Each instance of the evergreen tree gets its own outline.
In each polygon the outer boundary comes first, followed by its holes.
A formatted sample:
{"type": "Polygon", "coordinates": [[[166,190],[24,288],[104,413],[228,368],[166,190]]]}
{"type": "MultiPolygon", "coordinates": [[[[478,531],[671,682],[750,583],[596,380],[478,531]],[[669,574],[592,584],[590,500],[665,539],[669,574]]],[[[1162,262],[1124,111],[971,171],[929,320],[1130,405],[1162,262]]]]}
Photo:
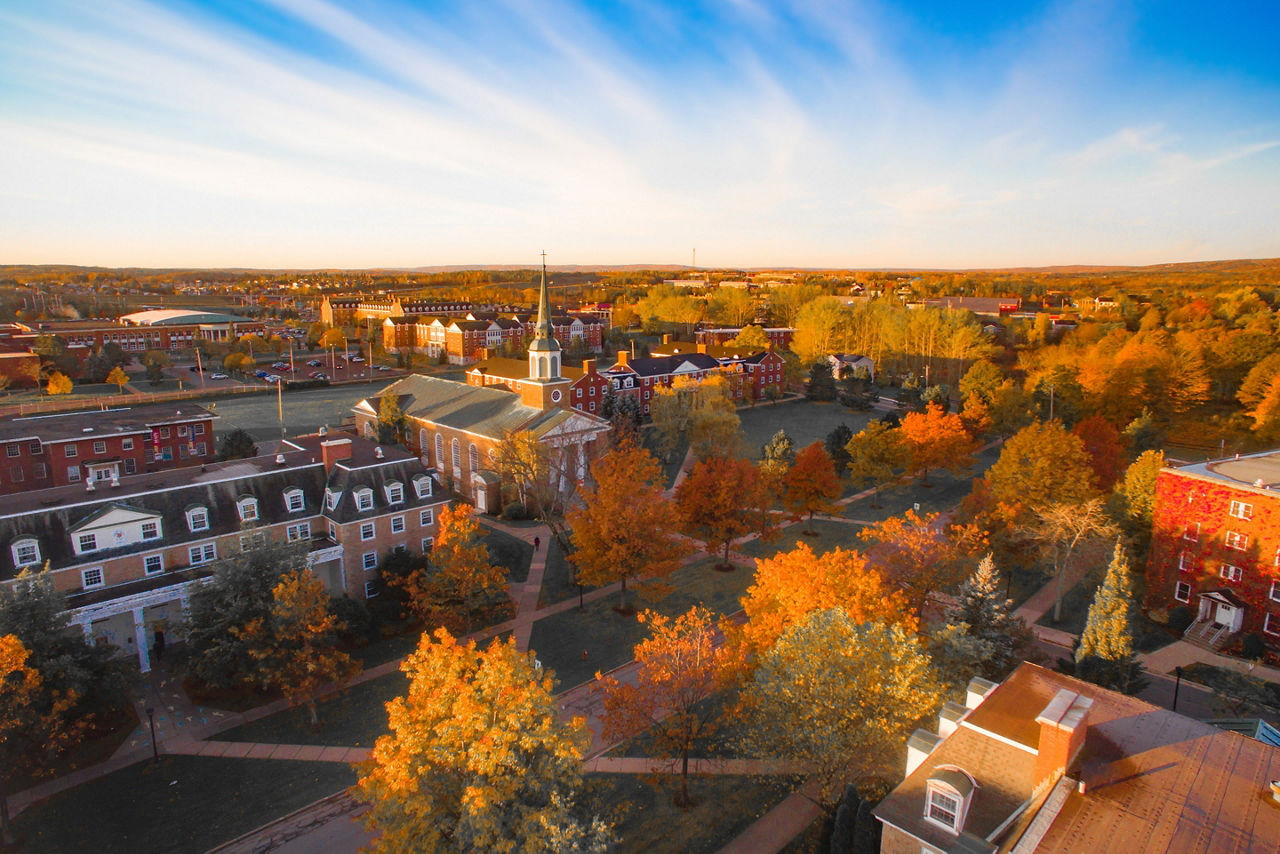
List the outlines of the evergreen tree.
{"type": "Polygon", "coordinates": [[[217,453],[217,460],[222,461],[249,458],[257,455],[257,447],[251,435],[241,428],[237,428],[224,436],[217,453]]]}
{"type": "Polygon", "coordinates": [[[947,611],[947,624],[966,637],[979,643],[969,648],[982,649],[982,659],[973,662],[973,673],[995,681],[1001,681],[1022,661],[1032,640],[1032,635],[1025,622],[1012,614],[1012,601],[1004,596],[999,572],[992,556],[989,552],[980,562],[976,570],[961,586],[956,603],[947,611]]]}
{"type": "Polygon", "coordinates": [[[777,468],[785,471],[793,465],[795,460],[795,452],[794,443],[785,430],[781,429],[762,447],[762,460],[766,467],[777,468]]]}
{"type": "Polygon", "coordinates": [[[860,366],[855,369],[851,369],[847,366],[842,370],[839,386],[839,396],[840,402],[854,410],[870,410],[875,401],[876,396],[873,390],[871,374],[867,366],[860,366]]]}
{"type": "Polygon", "coordinates": [[[1132,694],[1139,692],[1146,684],[1142,666],[1137,660],[1134,647],[1133,628],[1134,605],[1129,563],[1122,547],[1118,542],[1105,577],[1090,606],[1085,627],[1075,651],[1075,675],[1106,688],[1132,694]]]}
{"type": "Polygon", "coordinates": [[[851,458],[846,446],[853,436],[852,430],[845,424],[841,423],[834,428],[827,436],[825,440],[825,447],[835,466],[837,475],[843,474],[848,466],[851,458]]]}
{"type": "Polygon", "coordinates": [[[806,397],[812,400],[826,401],[835,400],[837,395],[837,388],[830,364],[825,361],[817,361],[810,366],[809,379],[806,385],[806,397]]]}

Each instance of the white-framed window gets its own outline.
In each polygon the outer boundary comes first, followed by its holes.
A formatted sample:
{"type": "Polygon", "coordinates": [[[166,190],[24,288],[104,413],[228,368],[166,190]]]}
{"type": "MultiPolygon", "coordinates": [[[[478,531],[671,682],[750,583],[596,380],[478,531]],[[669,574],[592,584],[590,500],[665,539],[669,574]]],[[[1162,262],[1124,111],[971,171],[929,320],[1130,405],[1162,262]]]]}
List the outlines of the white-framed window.
{"type": "Polygon", "coordinates": [[[954,833],[959,831],[961,800],[958,794],[948,789],[944,789],[936,784],[931,784],[928,789],[926,805],[925,818],[932,823],[940,826],[954,833]]]}
{"type": "Polygon", "coordinates": [[[98,588],[104,586],[104,580],[102,567],[92,567],[81,570],[82,582],[82,586],[86,589],[98,588]]]}
{"type": "Polygon", "coordinates": [[[177,434],[180,437],[186,437],[188,433],[188,429],[186,425],[182,425],[178,427],[177,434]]]}
{"type": "Polygon", "coordinates": [[[301,522],[296,524],[290,525],[286,528],[287,542],[296,542],[306,540],[310,538],[310,522],[301,522]]]}
{"type": "Polygon", "coordinates": [[[158,574],[164,571],[163,557],[160,553],[144,556],[144,573],[149,576],[158,574]]]}
{"type": "Polygon", "coordinates": [[[1229,582],[1239,582],[1242,578],[1242,569],[1237,566],[1229,564],[1222,564],[1220,570],[1220,577],[1229,582]]]}
{"type": "Polygon", "coordinates": [[[42,443],[38,440],[32,440],[29,444],[29,450],[31,455],[43,455],[43,448],[42,443]]]}
{"type": "Polygon", "coordinates": [[[421,539],[421,549],[423,553],[429,552],[433,549],[434,543],[434,538],[431,537],[421,539]]]}
{"type": "Polygon", "coordinates": [[[1264,632],[1274,635],[1280,634],[1280,619],[1271,613],[1267,613],[1264,620],[1264,632]]]}
{"type": "Polygon", "coordinates": [[[97,550],[96,534],[92,533],[78,535],[76,553],[83,553],[97,550]]]}
{"type": "Polygon", "coordinates": [[[393,505],[404,502],[404,492],[403,485],[398,482],[392,482],[385,485],[385,491],[388,503],[393,505]]]}
{"type": "Polygon", "coordinates": [[[1183,539],[1194,542],[1198,541],[1200,533],[1201,523],[1198,522],[1194,523],[1188,523],[1183,532],[1183,539]]]}
{"type": "Polygon", "coordinates": [[[285,491],[284,495],[287,511],[292,513],[301,511],[305,509],[305,497],[302,489],[290,489],[285,491]]]}
{"type": "Polygon", "coordinates": [[[360,539],[363,541],[371,540],[375,537],[376,533],[375,523],[371,521],[360,524],[360,539]]]}
{"type": "Polygon", "coordinates": [[[196,424],[192,426],[192,435],[203,435],[205,431],[204,424],[196,424]]]}
{"type": "Polygon", "coordinates": [[[66,474],[68,482],[79,482],[81,478],[81,472],[78,465],[71,465],[66,467],[66,474]]]}
{"type": "Polygon", "coordinates": [[[40,564],[41,556],[38,541],[34,538],[24,538],[12,543],[11,550],[15,567],[20,568],[40,564]]]}
{"type": "Polygon", "coordinates": [[[1243,550],[1247,549],[1250,539],[1248,535],[1233,531],[1227,531],[1224,535],[1224,544],[1226,547],[1238,550],[1243,550]]]}
{"type": "Polygon", "coordinates": [[[1251,519],[1253,515],[1253,505],[1248,503],[1237,500],[1233,500],[1230,504],[1229,515],[1235,518],[1246,520],[1251,519]]]}
{"type": "Polygon", "coordinates": [[[160,438],[170,438],[170,429],[167,425],[160,428],[160,438]]]}
{"type": "Polygon", "coordinates": [[[17,458],[20,454],[20,446],[16,443],[11,443],[6,446],[6,455],[11,458],[17,458]]]}
{"type": "Polygon", "coordinates": [[[143,540],[159,539],[160,535],[159,521],[148,521],[142,523],[140,527],[143,540]]]}
{"type": "Polygon", "coordinates": [[[93,452],[95,455],[106,454],[106,442],[103,440],[97,440],[93,442],[93,452]]]}
{"type": "Polygon", "coordinates": [[[433,509],[424,509],[420,511],[419,518],[419,524],[424,527],[432,525],[434,522],[434,513],[433,509]]]}
{"type": "Polygon", "coordinates": [[[332,521],[328,521],[327,525],[328,527],[328,535],[331,540],[338,543],[338,529],[336,524],[332,521]]]}
{"type": "Polygon", "coordinates": [[[1175,585],[1174,596],[1175,600],[1181,602],[1189,602],[1191,590],[1191,584],[1184,582],[1177,582],[1175,585]]]}
{"type": "Polygon", "coordinates": [[[78,454],[78,449],[76,445],[72,443],[68,443],[64,445],[64,456],[67,458],[75,458],[78,454]]]}
{"type": "Polygon", "coordinates": [[[461,469],[461,445],[459,440],[456,437],[451,440],[451,452],[453,469],[461,469]]]}
{"type": "Polygon", "coordinates": [[[374,581],[366,581],[364,587],[366,598],[372,598],[378,595],[377,584],[376,580],[374,581]]]}
{"type": "Polygon", "coordinates": [[[209,518],[207,509],[203,507],[194,507],[189,509],[185,512],[190,532],[197,532],[209,529],[209,518]]]}
{"type": "Polygon", "coordinates": [[[438,467],[443,468],[444,464],[444,439],[442,435],[437,433],[434,440],[435,450],[435,462],[438,467]]]}
{"type": "Polygon", "coordinates": [[[479,470],[479,453],[477,445],[474,443],[469,444],[469,450],[468,454],[470,471],[474,474],[479,470]]]}
{"type": "Polygon", "coordinates": [[[363,553],[362,558],[362,568],[367,571],[376,569],[378,562],[377,552],[372,551],[363,553]]]}
{"type": "Polygon", "coordinates": [[[1194,563],[1185,550],[1179,554],[1178,567],[1180,571],[1191,571],[1194,567],[1194,563]]]}
{"type": "Polygon", "coordinates": [[[425,475],[419,475],[414,480],[415,492],[419,498],[430,497],[432,493],[431,478],[425,475]]]}
{"type": "Polygon", "coordinates": [[[1280,581],[1273,581],[1269,591],[1269,598],[1273,601],[1280,602],[1280,581]]]}
{"type": "Polygon", "coordinates": [[[373,509],[373,493],[371,489],[367,488],[361,488],[354,493],[358,511],[365,511],[373,509]]]}
{"type": "Polygon", "coordinates": [[[406,522],[405,516],[401,515],[399,516],[393,516],[390,523],[391,529],[391,533],[396,534],[404,532],[406,526],[405,522],[406,522]]]}
{"type": "Polygon", "coordinates": [[[136,460],[131,457],[124,460],[125,470],[125,474],[132,474],[136,472],[136,460]]]}
{"type": "Polygon", "coordinates": [[[258,518],[258,504],[256,499],[247,497],[237,501],[237,508],[241,521],[256,521],[258,518]]]}
{"type": "MultiPolygon", "coordinates": [[[[45,463],[41,462],[34,463],[34,477],[37,479],[43,479],[47,477],[47,467],[45,463]]],[[[131,459],[125,462],[132,463],[131,459]]]]}
{"type": "Polygon", "coordinates": [[[189,563],[194,566],[209,562],[216,560],[216,545],[214,542],[195,545],[189,547],[189,563]]]}
{"type": "Polygon", "coordinates": [[[241,535],[239,539],[240,547],[242,552],[251,550],[265,546],[267,542],[266,531],[256,531],[249,534],[241,535]]]}
{"type": "Polygon", "coordinates": [[[326,503],[329,510],[334,510],[337,506],[341,497],[341,493],[333,490],[326,490],[326,503]]]}

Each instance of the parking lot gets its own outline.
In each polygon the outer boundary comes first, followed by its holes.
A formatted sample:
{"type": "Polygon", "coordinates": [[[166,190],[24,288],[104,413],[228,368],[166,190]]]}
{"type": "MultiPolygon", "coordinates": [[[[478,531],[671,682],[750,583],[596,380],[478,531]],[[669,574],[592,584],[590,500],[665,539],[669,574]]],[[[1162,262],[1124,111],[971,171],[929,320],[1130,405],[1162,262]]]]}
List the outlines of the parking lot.
{"type": "Polygon", "coordinates": [[[240,386],[257,386],[272,385],[276,376],[282,381],[327,378],[335,382],[365,380],[374,383],[397,375],[393,366],[383,365],[372,365],[355,355],[349,361],[340,353],[304,353],[293,354],[292,363],[287,353],[278,359],[258,360],[258,369],[241,376],[229,374],[218,364],[203,364],[201,372],[195,362],[183,362],[166,369],[166,375],[182,382],[185,388],[219,389],[240,386]]]}

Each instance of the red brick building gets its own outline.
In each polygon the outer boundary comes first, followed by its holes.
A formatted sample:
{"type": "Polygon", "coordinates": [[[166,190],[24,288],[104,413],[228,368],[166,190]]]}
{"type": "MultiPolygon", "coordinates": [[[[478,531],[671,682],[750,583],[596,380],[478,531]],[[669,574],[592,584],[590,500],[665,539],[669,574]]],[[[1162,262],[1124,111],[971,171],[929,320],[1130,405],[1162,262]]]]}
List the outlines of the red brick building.
{"type": "Polygon", "coordinates": [[[1267,452],[1162,470],[1157,478],[1152,546],[1147,572],[1149,604],[1156,607],[1188,606],[1197,617],[1184,636],[1189,642],[1220,649],[1241,633],[1259,633],[1269,644],[1280,645],[1280,450],[1267,452]]]}
{"type": "MultiPolygon", "coordinates": [[[[609,380],[599,372],[596,360],[584,360],[582,367],[561,366],[561,376],[571,381],[567,393],[570,408],[585,413],[600,414],[606,392],[609,386],[609,380]]],[[[529,379],[528,364],[523,360],[492,357],[482,352],[480,359],[467,371],[467,384],[474,386],[500,386],[514,392],[520,393],[522,384],[527,383],[529,379]]]]}
{"type": "Polygon", "coordinates": [[[190,402],[119,408],[0,419],[0,448],[4,448],[0,471],[0,496],[78,483],[118,481],[119,477],[184,466],[199,466],[214,458],[213,421],[217,416],[190,402]]]}
{"type": "MultiPolygon", "coordinates": [[[[469,365],[485,357],[484,351],[497,352],[505,346],[512,350],[523,350],[527,341],[533,337],[536,318],[518,315],[491,315],[470,313],[464,318],[436,317],[389,317],[383,321],[383,347],[389,352],[410,351],[424,353],[433,358],[445,357],[450,364],[469,365]]],[[[569,345],[580,339],[586,352],[599,352],[602,348],[606,325],[597,318],[562,315],[551,318],[552,333],[557,340],[569,345]]]]}
{"type": "Polygon", "coordinates": [[[178,351],[191,349],[198,340],[227,343],[246,335],[263,335],[268,327],[265,322],[239,316],[187,310],[149,310],[122,316],[118,322],[102,321],[51,321],[38,323],[23,340],[31,344],[39,335],[55,335],[62,339],[71,350],[96,351],[109,342],[129,353],[141,353],[148,350],[178,351]]]}
{"type": "MultiPolygon", "coordinates": [[[[709,328],[698,330],[695,334],[695,343],[710,345],[723,345],[735,338],[741,333],[743,327],[723,327],[719,328],[709,328]]],[[[796,329],[788,327],[765,327],[764,332],[770,344],[777,349],[790,349],[796,329]]]]}
{"type": "Polygon", "coordinates": [[[652,394],[657,387],[671,385],[678,376],[698,380],[715,375],[726,377],[732,399],[741,402],[753,395],[755,400],[764,399],[770,386],[783,387],[785,361],[774,349],[745,355],[731,349],[703,344],[690,344],[668,340],[659,348],[667,353],[633,359],[624,351],[618,352],[616,364],[601,373],[609,381],[615,394],[635,396],[643,414],[649,414],[652,394]]]}

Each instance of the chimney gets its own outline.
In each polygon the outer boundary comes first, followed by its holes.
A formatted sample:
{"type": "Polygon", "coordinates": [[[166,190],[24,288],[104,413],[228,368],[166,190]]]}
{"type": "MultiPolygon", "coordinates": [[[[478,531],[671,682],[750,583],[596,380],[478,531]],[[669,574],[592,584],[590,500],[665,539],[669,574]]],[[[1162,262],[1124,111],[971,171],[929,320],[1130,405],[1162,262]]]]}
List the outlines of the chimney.
{"type": "Polygon", "coordinates": [[[341,460],[350,459],[352,455],[352,444],[349,438],[322,441],[321,445],[322,459],[327,472],[331,471],[334,465],[341,460]]]}
{"type": "Polygon", "coordinates": [[[672,344],[674,341],[674,335],[668,333],[664,334],[663,333],[662,342],[664,346],[672,344]]]}
{"type": "Polygon", "coordinates": [[[705,343],[698,343],[696,346],[696,351],[701,354],[706,354],[709,346],[705,343]]]}
{"type": "Polygon", "coordinates": [[[617,359],[616,365],[620,367],[625,367],[629,365],[629,360],[630,356],[627,350],[619,350],[616,357],[617,359]]]}
{"type": "Polygon", "coordinates": [[[1087,714],[1093,703],[1092,699],[1064,688],[1060,690],[1054,698],[1037,717],[1036,721],[1040,728],[1034,783],[1037,788],[1065,772],[1083,746],[1088,728],[1086,721],[1087,714]]]}
{"type": "Polygon", "coordinates": [[[375,449],[375,459],[384,459],[384,454],[383,450],[381,446],[377,446],[375,449]]]}
{"type": "Polygon", "coordinates": [[[585,359],[582,366],[584,374],[587,375],[595,374],[597,370],[597,364],[595,359],[585,359]]]}

